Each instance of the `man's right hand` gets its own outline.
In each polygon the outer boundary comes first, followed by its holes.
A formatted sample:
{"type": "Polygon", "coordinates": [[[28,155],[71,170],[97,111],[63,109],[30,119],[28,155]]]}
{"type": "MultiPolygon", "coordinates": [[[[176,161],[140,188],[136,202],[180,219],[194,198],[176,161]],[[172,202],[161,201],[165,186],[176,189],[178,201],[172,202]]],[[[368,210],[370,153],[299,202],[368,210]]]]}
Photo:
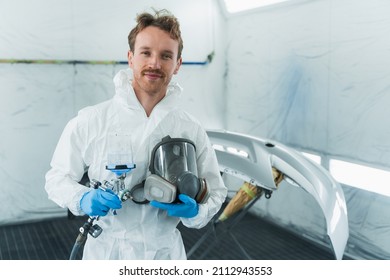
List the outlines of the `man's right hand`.
{"type": "Polygon", "coordinates": [[[119,198],[112,190],[108,189],[106,191],[99,189],[93,189],[83,195],[80,201],[80,207],[84,213],[90,216],[103,216],[107,215],[108,211],[111,209],[121,209],[121,202],[119,198]]]}

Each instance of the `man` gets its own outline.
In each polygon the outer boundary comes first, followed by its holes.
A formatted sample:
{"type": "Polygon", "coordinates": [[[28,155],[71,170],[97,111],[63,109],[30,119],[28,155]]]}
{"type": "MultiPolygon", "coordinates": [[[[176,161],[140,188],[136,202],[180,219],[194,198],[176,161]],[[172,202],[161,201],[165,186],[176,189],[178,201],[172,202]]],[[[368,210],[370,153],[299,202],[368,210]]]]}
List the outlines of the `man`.
{"type": "Polygon", "coordinates": [[[101,216],[97,222],[104,231],[96,238],[89,236],[84,247],[83,259],[187,259],[180,232],[176,228],[179,222],[188,227],[199,228],[204,227],[218,211],[226,197],[227,191],[219,173],[216,157],[204,129],[194,118],[179,108],[177,103],[181,90],[178,84],[171,82],[172,76],[178,73],[182,62],[181,54],[183,47],[178,20],[164,9],[154,15],[146,13],[138,15],[136,27],[129,34],[129,43],[128,62],[130,69],[119,71],[114,78],[116,94],[112,99],[83,109],[66,126],[58,143],[51,162],[51,168],[46,175],[46,190],[50,199],[62,207],[66,207],[75,215],[101,216]],[[205,178],[209,192],[209,199],[201,204],[188,195],[181,194],[175,203],[165,203],[154,201],[144,204],[137,204],[130,200],[122,202],[112,190],[90,189],[78,183],[87,169],[89,178],[100,181],[116,179],[115,174],[106,168],[110,161],[110,154],[117,149],[110,139],[120,136],[127,139],[125,153],[131,153],[136,168],[127,173],[125,180],[126,188],[131,189],[145,181],[150,175],[149,165],[153,148],[167,135],[173,138],[188,139],[196,145],[196,162],[199,178],[205,178]]]}

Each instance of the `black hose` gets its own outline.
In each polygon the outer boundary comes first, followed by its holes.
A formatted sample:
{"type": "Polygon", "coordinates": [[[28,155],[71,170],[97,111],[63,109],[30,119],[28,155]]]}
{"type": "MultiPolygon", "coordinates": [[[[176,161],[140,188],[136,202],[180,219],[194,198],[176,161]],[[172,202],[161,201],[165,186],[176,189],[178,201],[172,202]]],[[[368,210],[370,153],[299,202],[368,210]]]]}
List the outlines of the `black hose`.
{"type": "Polygon", "coordinates": [[[75,260],[79,251],[79,250],[84,244],[86,240],[86,235],[85,235],[82,233],[80,233],[77,238],[73,246],[70,256],[69,260],[75,260]]]}
{"type": "Polygon", "coordinates": [[[85,244],[87,237],[89,231],[92,226],[92,225],[94,218],[89,217],[88,219],[79,230],[79,233],[73,246],[70,256],[69,260],[75,260],[77,256],[77,254],[80,248],[85,244]]]}
{"type": "Polygon", "coordinates": [[[73,247],[71,252],[69,260],[75,260],[77,256],[78,252],[81,247],[81,244],[80,244],[76,242],[73,247]]]}

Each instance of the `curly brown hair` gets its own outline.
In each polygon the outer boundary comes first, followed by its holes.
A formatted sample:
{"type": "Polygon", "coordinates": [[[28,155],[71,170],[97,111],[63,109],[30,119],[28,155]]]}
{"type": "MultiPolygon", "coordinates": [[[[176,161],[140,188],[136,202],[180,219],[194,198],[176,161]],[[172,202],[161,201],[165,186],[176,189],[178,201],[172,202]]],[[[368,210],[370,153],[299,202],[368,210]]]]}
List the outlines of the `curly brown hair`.
{"type": "Polygon", "coordinates": [[[162,9],[164,10],[155,11],[155,15],[145,12],[138,15],[136,19],[137,24],[130,32],[128,36],[128,43],[131,51],[134,53],[134,49],[136,37],[142,30],[149,26],[159,27],[160,29],[169,33],[171,38],[178,41],[179,43],[178,51],[178,55],[177,59],[181,58],[183,47],[183,41],[181,36],[180,25],[178,19],[172,14],[168,10],[162,9]]]}

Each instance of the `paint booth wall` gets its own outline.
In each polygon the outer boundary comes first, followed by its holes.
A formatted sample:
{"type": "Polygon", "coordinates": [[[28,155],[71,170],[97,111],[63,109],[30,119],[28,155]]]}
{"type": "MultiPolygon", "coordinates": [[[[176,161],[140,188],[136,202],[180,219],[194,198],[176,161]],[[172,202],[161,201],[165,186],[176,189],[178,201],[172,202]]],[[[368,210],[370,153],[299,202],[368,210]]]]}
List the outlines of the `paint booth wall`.
{"type": "MultiPolygon", "coordinates": [[[[317,153],[325,159],[325,168],[328,159],[332,157],[390,170],[390,126],[386,124],[390,116],[390,36],[390,2],[377,0],[370,1],[358,0],[333,0],[295,1],[227,18],[227,83],[226,126],[229,130],[275,140],[295,148],[317,153]]],[[[366,259],[390,258],[390,222],[390,197],[343,185],[349,215],[350,237],[345,251],[354,257],[366,259]]],[[[283,183],[270,199],[259,202],[256,206],[255,212],[316,241],[327,243],[325,223],[321,210],[312,198],[301,190],[283,183]]]]}
{"type": "MultiPolygon", "coordinates": [[[[176,15],[180,21],[184,43],[183,58],[184,62],[205,62],[209,53],[216,52],[211,64],[203,65],[183,65],[180,72],[175,78],[184,89],[182,98],[184,108],[194,115],[208,128],[221,128],[223,121],[223,108],[220,103],[223,90],[224,56],[223,20],[219,8],[214,1],[205,0],[195,1],[141,1],[119,0],[109,1],[99,0],[77,1],[59,0],[55,1],[45,0],[30,1],[26,0],[3,0],[0,4],[0,59],[32,60],[95,61],[127,61],[127,35],[135,23],[136,14],[156,8],[166,8],[176,15]]],[[[82,108],[111,98],[114,93],[112,79],[119,70],[128,66],[124,64],[109,64],[105,65],[53,63],[49,64],[29,63],[0,63],[0,132],[2,136],[0,142],[0,225],[31,221],[49,217],[66,215],[66,209],[62,209],[49,200],[44,189],[45,174],[48,170],[52,154],[65,124],[82,108]]]]}

